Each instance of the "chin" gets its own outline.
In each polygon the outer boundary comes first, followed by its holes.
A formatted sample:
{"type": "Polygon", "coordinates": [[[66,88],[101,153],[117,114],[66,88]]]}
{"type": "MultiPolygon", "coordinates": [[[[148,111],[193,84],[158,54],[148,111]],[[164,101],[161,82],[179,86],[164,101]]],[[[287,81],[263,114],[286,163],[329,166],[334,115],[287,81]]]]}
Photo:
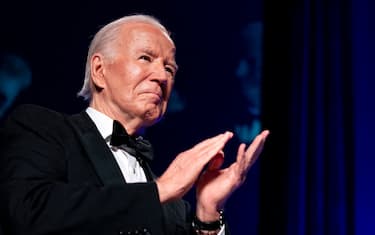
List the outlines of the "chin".
{"type": "Polygon", "coordinates": [[[155,124],[161,120],[163,115],[162,116],[162,112],[159,110],[150,110],[145,113],[144,120],[146,124],[146,126],[150,126],[155,124]]]}

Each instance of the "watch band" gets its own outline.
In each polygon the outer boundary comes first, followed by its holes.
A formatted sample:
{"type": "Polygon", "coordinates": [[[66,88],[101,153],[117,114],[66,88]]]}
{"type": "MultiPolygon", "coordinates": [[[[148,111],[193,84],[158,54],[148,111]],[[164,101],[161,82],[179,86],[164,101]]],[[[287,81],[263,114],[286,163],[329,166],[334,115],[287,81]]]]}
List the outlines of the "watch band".
{"type": "Polygon", "coordinates": [[[220,210],[219,213],[219,219],[215,221],[209,222],[203,222],[198,219],[196,215],[194,218],[192,224],[193,227],[198,234],[200,234],[199,232],[203,230],[206,231],[215,231],[221,229],[225,222],[224,221],[224,214],[223,210],[220,210]]]}

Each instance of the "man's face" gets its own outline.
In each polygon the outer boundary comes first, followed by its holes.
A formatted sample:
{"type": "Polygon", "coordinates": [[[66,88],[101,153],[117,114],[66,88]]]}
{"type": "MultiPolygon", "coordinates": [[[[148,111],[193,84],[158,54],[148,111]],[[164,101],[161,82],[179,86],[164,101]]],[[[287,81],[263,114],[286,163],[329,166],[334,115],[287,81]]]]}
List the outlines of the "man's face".
{"type": "Polygon", "coordinates": [[[160,119],[166,110],[167,104],[173,84],[176,70],[175,55],[175,46],[167,34],[156,27],[152,25],[143,23],[132,23],[123,26],[120,37],[116,42],[114,48],[115,54],[114,58],[104,63],[103,72],[105,84],[103,96],[106,101],[106,106],[110,108],[117,115],[124,115],[128,118],[134,119],[140,119],[144,126],[152,125],[160,119]]]}

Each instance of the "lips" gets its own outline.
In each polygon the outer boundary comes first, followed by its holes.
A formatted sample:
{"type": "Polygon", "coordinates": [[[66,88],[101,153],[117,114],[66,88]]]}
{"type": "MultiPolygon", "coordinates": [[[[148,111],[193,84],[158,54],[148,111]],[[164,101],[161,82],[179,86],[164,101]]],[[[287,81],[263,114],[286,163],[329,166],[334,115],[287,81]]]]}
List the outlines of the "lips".
{"type": "Polygon", "coordinates": [[[159,95],[161,94],[150,92],[152,93],[148,93],[156,96],[161,100],[162,99],[162,95],[159,95]]]}
{"type": "Polygon", "coordinates": [[[142,92],[142,94],[149,95],[156,98],[159,102],[163,100],[163,97],[162,92],[152,91],[146,91],[142,92]]]}

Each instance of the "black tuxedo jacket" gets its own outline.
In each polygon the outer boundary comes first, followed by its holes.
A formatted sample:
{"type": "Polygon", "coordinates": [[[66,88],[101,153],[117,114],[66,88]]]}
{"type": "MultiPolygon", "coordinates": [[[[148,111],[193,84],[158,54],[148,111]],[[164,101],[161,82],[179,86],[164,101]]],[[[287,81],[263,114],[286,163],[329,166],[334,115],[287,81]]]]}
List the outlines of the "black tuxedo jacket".
{"type": "Polygon", "coordinates": [[[56,235],[97,234],[103,235],[134,234],[148,234],[167,235],[192,234],[188,204],[181,200],[161,205],[155,182],[127,184],[111,152],[92,121],[85,112],[71,116],[66,115],[33,105],[24,105],[17,108],[9,117],[1,129],[0,176],[0,206],[1,221],[5,234],[52,234],[56,235]]]}

